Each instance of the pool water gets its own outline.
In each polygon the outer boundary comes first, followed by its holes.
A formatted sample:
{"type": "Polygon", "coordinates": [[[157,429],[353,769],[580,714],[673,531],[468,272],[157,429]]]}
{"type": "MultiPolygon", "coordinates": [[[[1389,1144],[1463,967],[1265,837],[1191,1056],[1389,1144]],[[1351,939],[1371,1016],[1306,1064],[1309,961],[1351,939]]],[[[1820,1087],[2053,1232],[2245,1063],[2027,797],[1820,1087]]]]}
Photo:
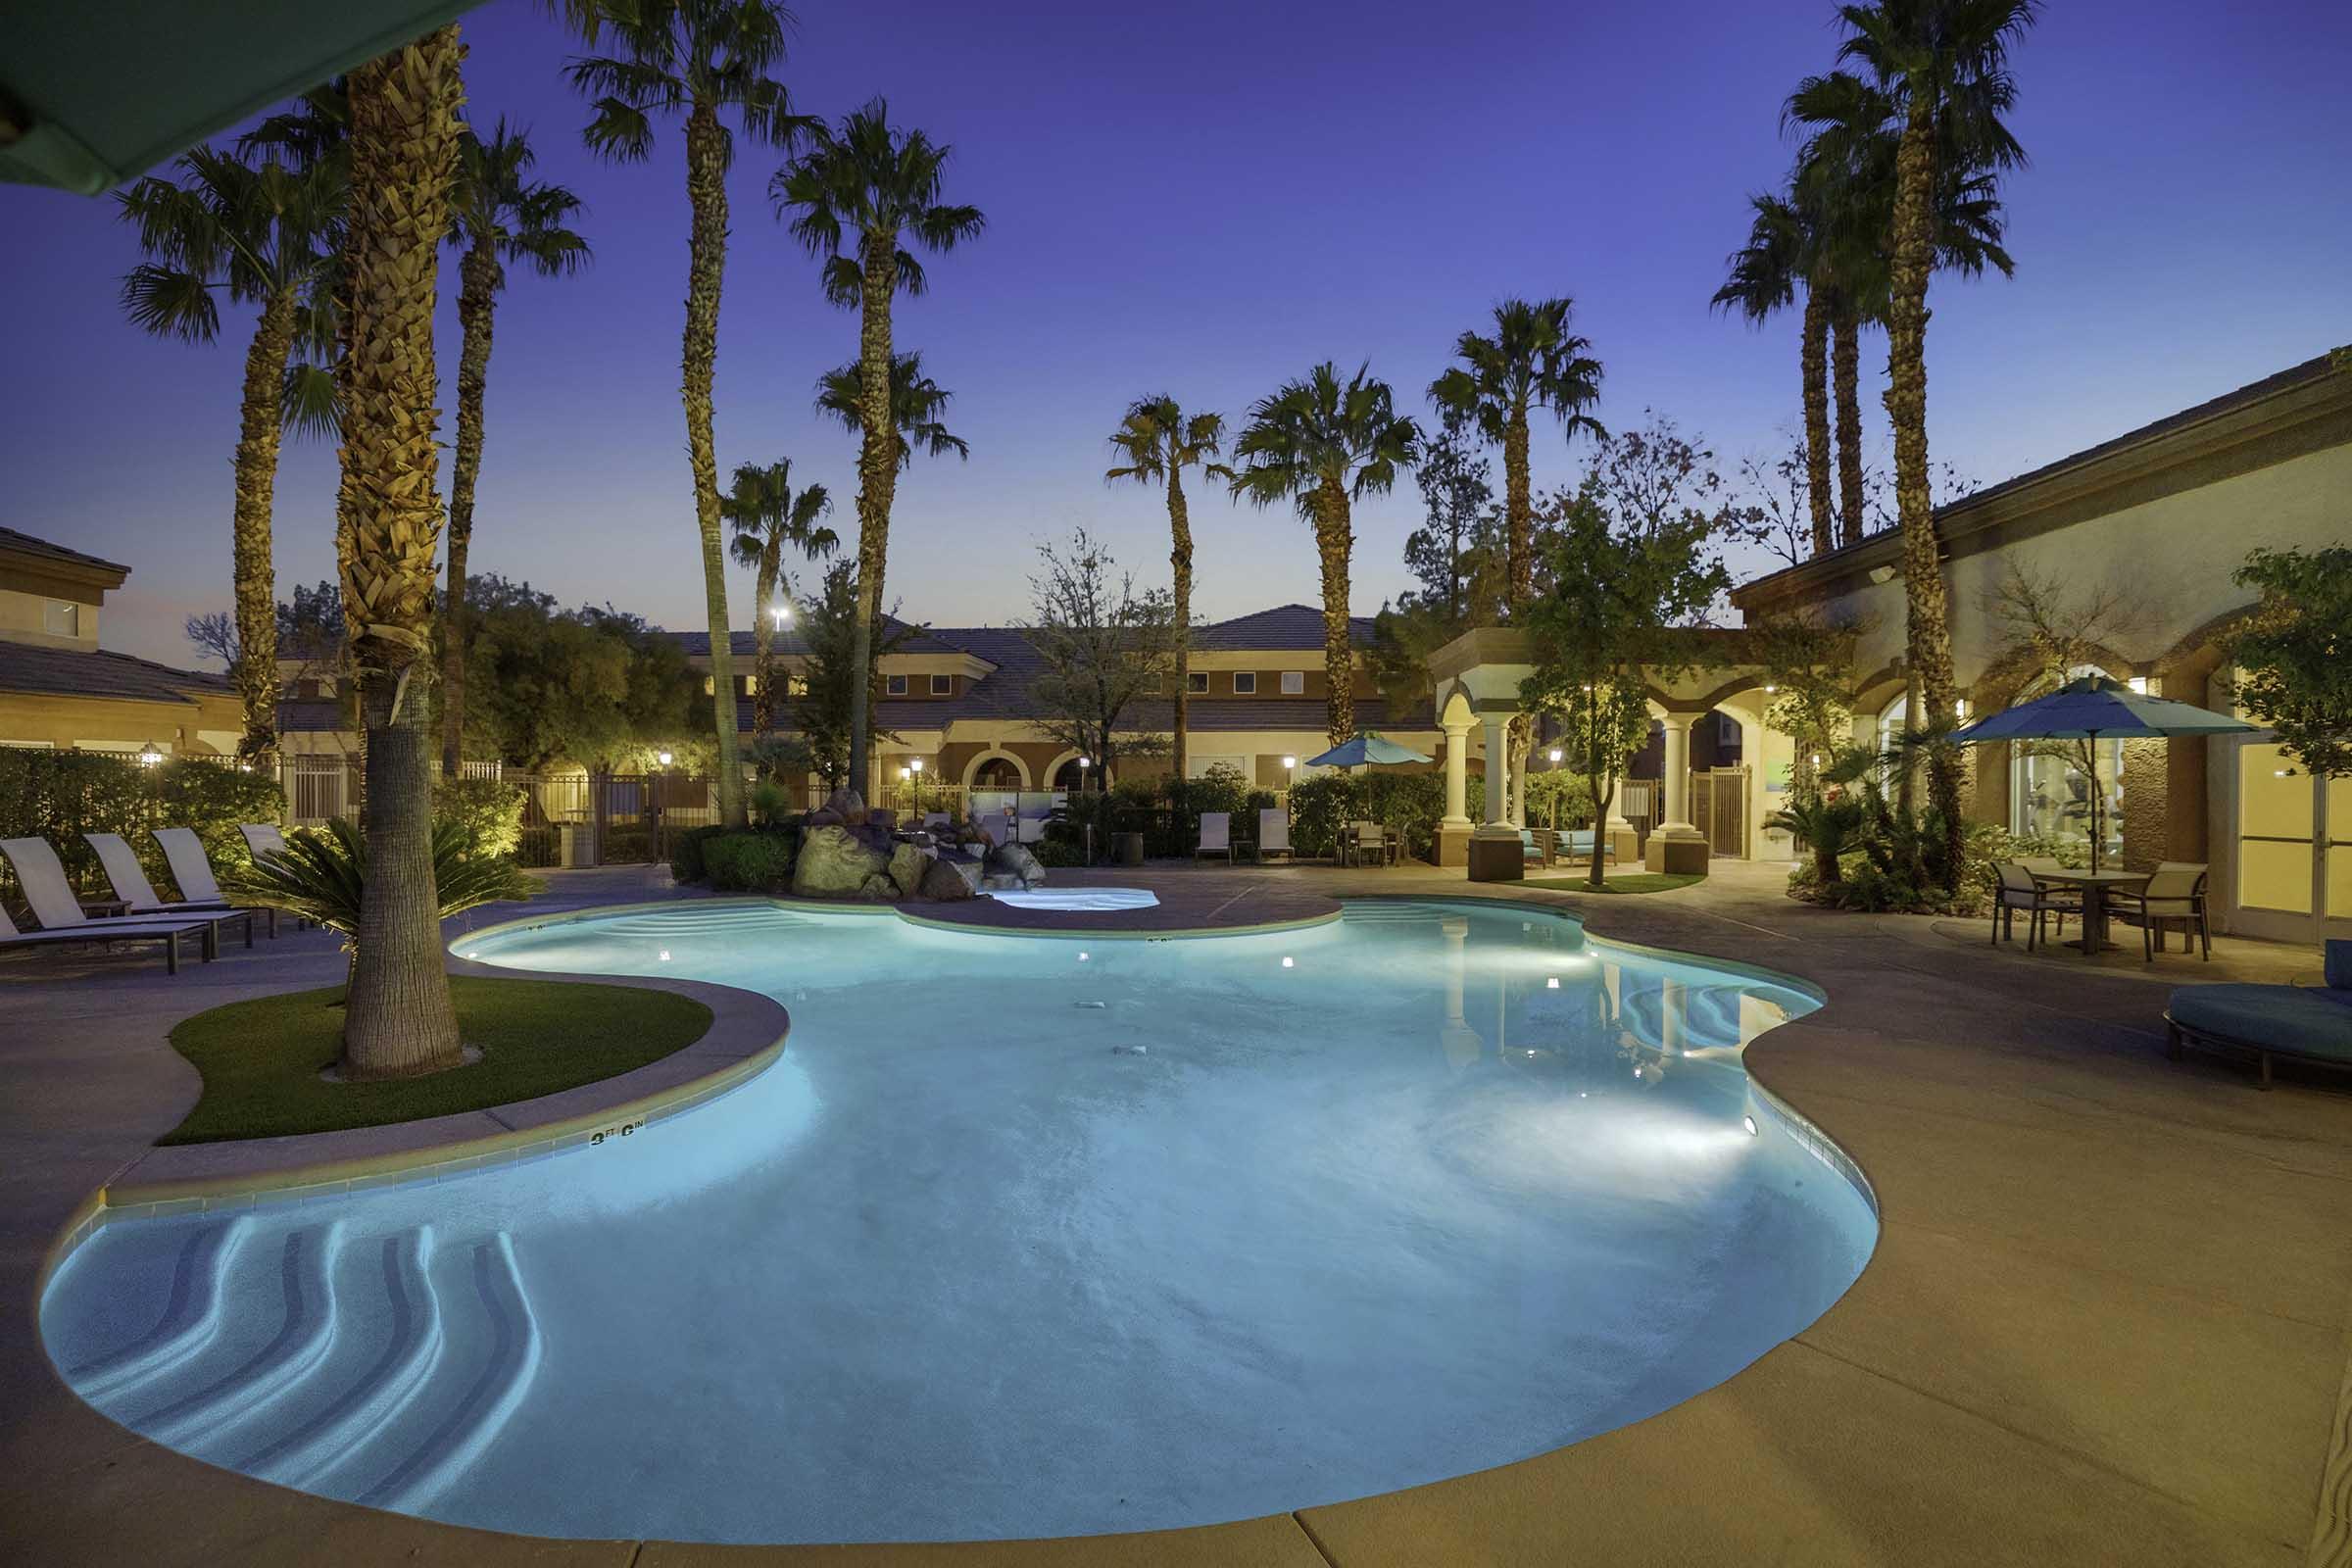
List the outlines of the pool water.
{"type": "Polygon", "coordinates": [[[791,1044],[772,1068],[726,1096],[592,1147],[425,1185],[107,1225],[60,1268],[41,1308],[47,1348],[76,1389],[115,1419],[201,1458],[304,1489],[469,1525],[547,1535],[746,1542],[903,1541],[1082,1534],[1224,1521],[1364,1495],[1513,1460],[1640,1419],[1718,1383],[1813,1321],[1856,1279],[1878,1232],[1872,1206],[1836,1152],[1749,1086],[1740,1047],[1815,1000],[1770,981],[1593,943],[1567,917],[1475,906],[1376,902],[1321,928],[1210,939],[1094,941],[931,930],[885,916],[679,906],[492,935],[463,948],[514,969],[685,976],[765,991],[791,1009],[791,1044]]]}

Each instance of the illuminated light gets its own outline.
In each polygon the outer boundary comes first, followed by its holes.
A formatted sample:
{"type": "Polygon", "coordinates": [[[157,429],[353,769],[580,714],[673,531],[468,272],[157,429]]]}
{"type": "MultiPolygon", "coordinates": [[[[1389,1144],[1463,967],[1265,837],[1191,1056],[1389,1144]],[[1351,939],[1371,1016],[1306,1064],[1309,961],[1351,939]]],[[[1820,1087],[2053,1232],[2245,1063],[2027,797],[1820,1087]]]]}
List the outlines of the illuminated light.
{"type": "Polygon", "coordinates": [[[1820,754],[1812,754],[1810,760],[1812,765],[1818,768],[1821,764],[1823,760],[1820,754]]]}
{"type": "Polygon", "coordinates": [[[924,769],[924,760],[918,757],[912,760],[909,764],[912,771],[918,774],[924,769]]]}
{"type": "Polygon", "coordinates": [[[1528,1049],[1525,1054],[1530,1058],[1537,1056],[1538,1053],[1535,1049],[1528,1049]]]}
{"type": "Polygon", "coordinates": [[[1549,976],[1546,981],[1546,989],[1551,990],[1557,990],[1560,986],[1560,981],[1558,976],[1549,976]]]}
{"type": "Polygon", "coordinates": [[[906,766],[902,766],[899,771],[899,776],[904,780],[911,778],[912,769],[906,766]]]}
{"type": "Polygon", "coordinates": [[[1772,684],[1768,684],[1763,687],[1765,694],[1772,694],[1777,693],[1777,685],[1772,684]]]}
{"type": "Polygon", "coordinates": [[[1548,760],[1555,765],[1559,764],[1563,759],[1563,753],[1561,749],[1556,747],[1550,749],[1547,754],[1548,760]]]}
{"type": "Polygon", "coordinates": [[[792,617],[792,612],[790,605],[778,605],[772,612],[773,620],[776,627],[780,630],[789,623],[792,617]]]}
{"type": "Polygon", "coordinates": [[[1758,1124],[1752,1115],[1744,1115],[1742,1119],[1743,1128],[1749,1136],[1757,1136],[1759,1132],[1758,1124]]]}
{"type": "Polygon", "coordinates": [[[1083,962],[1089,960],[1090,956],[1088,952],[1080,951],[1077,956],[1079,961],[1083,962]]]}
{"type": "Polygon", "coordinates": [[[2132,676],[2127,683],[2130,690],[2135,694],[2144,695],[2148,692],[2148,679],[2144,676],[2132,676]]]}
{"type": "Polygon", "coordinates": [[[1298,760],[1295,755],[1285,755],[1282,760],[1282,765],[1286,771],[1295,768],[1298,764],[1298,760]]]}
{"type": "Polygon", "coordinates": [[[662,767],[667,767],[672,764],[673,755],[670,751],[662,750],[657,754],[658,764],[662,767]]]}
{"type": "Polygon", "coordinates": [[[2278,769],[2274,771],[2274,776],[2278,778],[2285,778],[2289,776],[2288,770],[2282,769],[2278,769]]]}
{"type": "Polygon", "coordinates": [[[158,743],[149,740],[137,755],[136,760],[142,766],[154,767],[164,760],[164,756],[158,743]]]}
{"type": "Polygon", "coordinates": [[[659,954],[660,960],[665,962],[670,960],[671,956],[669,950],[661,950],[659,954]]]}
{"type": "Polygon", "coordinates": [[[1287,969],[1295,967],[1295,960],[1293,956],[1284,956],[1281,960],[1282,967],[1287,969]]]}
{"type": "Polygon", "coordinates": [[[1579,1098],[1582,1099],[1589,1098],[1588,1092],[1583,1091],[1579,1091],[1579,1098]]]}

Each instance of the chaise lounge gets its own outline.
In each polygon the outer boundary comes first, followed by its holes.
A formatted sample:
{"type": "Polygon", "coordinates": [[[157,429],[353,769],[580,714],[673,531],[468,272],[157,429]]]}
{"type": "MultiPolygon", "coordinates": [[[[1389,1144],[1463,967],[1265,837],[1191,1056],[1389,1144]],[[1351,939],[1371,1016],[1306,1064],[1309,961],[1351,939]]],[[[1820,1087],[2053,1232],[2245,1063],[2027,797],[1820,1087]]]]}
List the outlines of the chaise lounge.
{"type": "Polygon", "coordinates": [[[2217,984],[2177,987],[2172,993],[2165,1017],[2168,1027],[2168,1056],[2179,1061],[2190,1046],[2258,1059],[2261,1090],[2271,1089],[2273,1057],[2284,1057],[2352,1070],[2352,941],[2332,941],[2328,944],[2325,985],[2318,987],[2249,984],[2217,984]]]}

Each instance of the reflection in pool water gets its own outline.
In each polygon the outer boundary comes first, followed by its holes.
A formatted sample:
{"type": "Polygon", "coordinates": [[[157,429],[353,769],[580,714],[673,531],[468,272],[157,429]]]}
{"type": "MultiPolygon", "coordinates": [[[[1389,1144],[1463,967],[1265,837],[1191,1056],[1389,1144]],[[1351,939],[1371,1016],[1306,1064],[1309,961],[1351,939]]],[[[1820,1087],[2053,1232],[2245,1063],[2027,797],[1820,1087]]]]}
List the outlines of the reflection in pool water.
{"type": "Polygon", "coordinates": [[[1511,1460],[1642,1417],[1718,1382],[1815,1319],[1857,1276],[1877,1221],[1835,1152],[1748,1085],[1740,1046],[1813,1000],[1771,982],[1590,943],[1567,918],[1458,905],[1371,903],[1319,929],[1215,939],[1068,943],[747,906],[675,906],[488,936],[466,950],[520,969],[696,976],[767,991],[793,1011],[792,1043],[776,1065],[733,1094],[590,1148],[435,1184],[108,1225],[64,1265],[42,1305],[47,1348],[74,1384],[111,1416],[208,1460],[318,1492],[488,1528],[567,1536],[740,1541],[913,1540],[1108,1532],[1241,1518],[1379,1492],[1511,1460]]]}
{"type": "Polygon", "coordinates": [[[1056,910],[1115,910],[1156,906],[1158,900],[1151,890],[1108,887],[1046,887],[1029,890],[1009,890],[987,895],[1003,904],[1017,907],[1056,910]]]}

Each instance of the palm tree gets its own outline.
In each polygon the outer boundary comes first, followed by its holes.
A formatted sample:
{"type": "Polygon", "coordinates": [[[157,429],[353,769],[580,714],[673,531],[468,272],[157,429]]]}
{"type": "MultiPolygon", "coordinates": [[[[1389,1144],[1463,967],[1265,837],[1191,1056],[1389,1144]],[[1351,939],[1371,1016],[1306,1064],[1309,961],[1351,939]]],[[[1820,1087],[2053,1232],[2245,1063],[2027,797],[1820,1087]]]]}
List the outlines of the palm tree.
{"type": "Polygon", "coordinates": [[[1800,283],[1805,294],[1800,344],[1800,366],[1812,548],[1816,556],[1832,549],[1831,466],[1827,353],[1832,312],[1831,296],[1818,285],[1822,245],[1821,225],[1804,197],[1806,187],[1794,179],[1785,194],[1750,196],[1751,223],[1747,241],[1727,258],[1728,278],[1710,300],[1715,309],[1737,310],[1753,324],[1793,303],[1800,283]]]}
{"type": "MultiPolygon", "coordinates": [[[[1926,424],[1925,339],[1929,278],[1937,259],[1937,197],[1950,191],[1952,175],[1986,177],[1982,195],[1995,194],[1990,179],[2023,164],[2024,152],[2001,119],[2015,103],[2016,84],[2008,70],[2008,52],[2036,19],[2037,0],[1878,0],[1839,8],[1849,32],[1838,57],[1864,66],[1902,124],[1896,148],[1887,296],[1888,382],[1885,400],[1895,439],[1894,477],[1907,596],[1907,662],[1918,672],[1925,713],[1939,721],[1954,710],[1955,691],[1947,595],[1938,561],[1926,424]]],[[[1957,876],[1963,854],[1960,761],[1952,747],[1936,746],[1930,756],[1930,802],[1942,817],[1946,866],[1957,876]]]]}
{"type": "Polygon", "coordinates": [[[1189,701],[1189,646],[1193,547],[1180,472],[1187,466],[1200,466],[1204,475],[1232,481],[1233,470],[1214,461],[1224,434],[1223,416],[1213,413],[1187,416],[1174,398],[1165,393],[1131,403],[1120,426],[1108,439],[1113,451],[1127,461],[1105,471],[1106,482],[1126,478],[1142,483],[1164,482],[1172,541],[1173,594],[1171,639],[1174,685],[1172,773],[1179,781],[1186,776],[1187,719],[1189,701]]]}
{"type": "Polygon", "coordinates": [[[443,634],[442,766],[446,777],[458,775],[464,716],[466,567],[483,439],[483,399],[498,295],[506,283],[505,263],[528,264],[544,276],[570,275],[589,262],[588,243],[565,224],[581,208],[580,199],[566,188],[527,178],[536,157],[523,131],[511,130],[502,117],[486,141],[469,129],[462,134],[450,243],[462,250],[458,311],[463,342],[457,379],[458,416],[449,512],[449,547],[443,634]]]}
{"type": "Polygon", "coordinates": [[[1233,493],[1262,507],[1288,497],[1314,529],[1320,560],[1326,639],[1327,735],[1335,747],[1353,736],[1353,658],[1349,599],[1352,502],[1393,488],[1398,469],[1417,462],[1422,435],[1416,420],[1396,415],[1391,386],[1368,375],[1368,364],[1344,382],[1330,361],[1250,407],[1249,423],[1233,449],[1240,466],[1229,482],[1233,493]]]}
{"type": "Polygon", "coordinates": [[[272,527],[274,478],[286,415],[283,395],[294,347],[317,301],[326,293],[344,196],[341,165],[330,161],[251,161],[218,149],[200,146],[176,160],[177,182],[150,175],[118,195],[122,216],[137,226],[145,260],[125,274],[120,291],[123,308],[137,325],[157,334],[209,344],[220,332],[219,295],[259,308],[245,362],[239,434],[233,462],[232,565],[239,653],[231,674],[242,701],[244,726],[237,753],[248,764],[267,765],[274,757],[277,695],[272,527]]]}
{"type": "Polygon", "coordinates": [[[779,581],[789,584],[782,571],[782,553],[788,545],[814,561],[834,553],[840,542],[837,533],[817,520],[831,511],[831,496],[822,484],[811,484],[796,492],[791,485],[791,460],[786,458],[766,466],[745,463],[735,470],[730,494],[722,504],[723,514],[736,530],[730,543],[736,564],[756,569],[754,729],[762,739],[772,733],[775,708],[773,659],[774,614],[779,581]]]}
{"type": "Polygon", "coordinates": [[[749,140],[789,148],[808,123],[790,113],[785,88],[767,73],[783,59],[792,14],[771,0],[561,0],[565,14],[591,48],[611,37],[616,52],[572,60],[565,70],[574,86],[593,97],[595,113],[584,134],[589,148],[616,162],[643,161],[652,153],[654,114],[684,114],[686,182],[692,213],[682,364],[682,387],[710,631],[719,809],[723,824],[740,828],[748,823],[740,766],[712,407],[712,384],[728,225],[725,178],[733,157],[735,133],[721,116],[731,111],[749,140]]]}
{"type": "Polygon", "coordinates": [[[450,191],[459,157],[462,48],[453,24],[359,69],[351,81],[349,310],[343,457],[345,486],[352,499],[352,565],[343,583],[368,739],[367,874],[348,988],[342,1064],[348,1078],[407,1077],[460,1065],[462,1051],[442,957],[434,870],[428,724],[436,544],[440,530],[434,322],[440,244],[448,228],[450,191]]]}
{"type": "MultiPolygon", "coordinates": [[[[906,465],[897,449],[898,420],[883,416],[896,408],[891,304],[897,292],[925,293],[928,275],[906,243],[940,254],[982,232],[986,219],[976,207],[941,202],[942,172],[953,149],[916,130],[893,130],[886,101],[878,97],[846,117],[837,129],[820,125],[811,130],[809,149],[774,174],[769,189],[778,216],[812,255],[823,256],[822,284],[831,302],[861,311],[857,404],[865,413],[854,426],[860,434],[857,584],[861,617],[852,653],[858,682],[871,683],[873,620],[879,614],[896,475],[906,465]]],[[[850,767],[854,788],[867,787],[868,716],[862,706],[854,709],[850,767]]]]}
{"type": "Polygon", "coordinates": [[[1532,486],[1529,468],[1530,423],[1534,408],[1551,410],[1571,441],[1580,429],[1598,436],[1604,432],[1584,411],[1596,401],[1602,370],[1587,339],[1568,330],[1573,302],[1563,297],[1534,303],[1513,299],[1495,306],[1494,336],[1466,330],[1457,340],[1455,354],[1464,364],[1442,374],[1428,390],[1451,429],[1473,424],[1487,441],[1502,446],[1505,471],[1506,577],[1509,605],[1520,608],[1533,591],[1534,569],[1532,486]]]}

